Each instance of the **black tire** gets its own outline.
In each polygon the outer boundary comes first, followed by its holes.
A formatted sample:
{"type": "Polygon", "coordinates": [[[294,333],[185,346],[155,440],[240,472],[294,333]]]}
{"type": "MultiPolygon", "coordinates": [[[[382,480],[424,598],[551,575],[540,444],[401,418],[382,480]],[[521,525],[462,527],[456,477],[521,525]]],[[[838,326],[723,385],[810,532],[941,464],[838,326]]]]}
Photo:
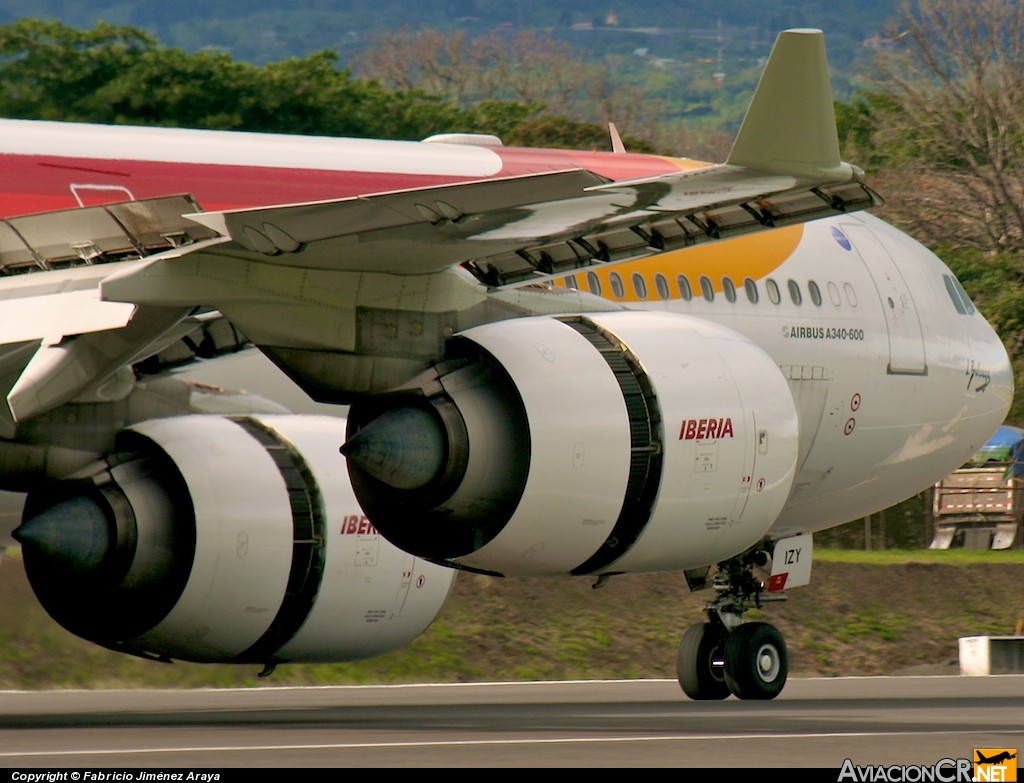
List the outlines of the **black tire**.
{"type": "Polygon", "coordinates": [[[719,700],[727,698],[730,694],[730,690],[725,680],[723,667],[712,662],[717,658],[720,662],[725,640],[725,632],[720,626],[710,623],[699,623],[689,627],[683,635],[677,653],[677,675],[681,688],[688,697],[695,700],[719,700]]]}
{"type": "Polygon", "coordinates": [[[729,690],[740,699],[774,699],[782,690],[786,682],[788,671],[787,651],[783,636],[777,629],[766,623],[755,622],[740,625],[730,633],[725,645],[725,666],[724,677],[729,690]]]}

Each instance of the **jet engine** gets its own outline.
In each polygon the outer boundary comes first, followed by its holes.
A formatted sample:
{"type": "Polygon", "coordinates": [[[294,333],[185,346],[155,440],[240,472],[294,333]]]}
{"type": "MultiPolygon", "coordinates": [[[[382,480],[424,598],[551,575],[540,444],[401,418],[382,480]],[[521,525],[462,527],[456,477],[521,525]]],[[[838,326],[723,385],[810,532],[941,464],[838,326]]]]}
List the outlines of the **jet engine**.
{"type": "Polygon", "coordinates": [[[791,490],[798,458],[798,413],[787,382],[779,368],[763,350],[733,330],[688,316],[636,311],[517,319],[474,327],[449,340],[445,361],[401,391],[352,405],[344,451],[357,497],[374,524],[396,545],[419,556],[480,572],[523,575],[596,574],[695,568],[729,558],[759,541],[776,519],[791,490]]]}
{"type": "Polygon", "coordinates": [[[424,631],[440,610],[453,586],[454,570],[420,560],[391,546],[366,519],[353,494],[338,447],[345,421],[336,417],[280,415],[226,417],[197,415],[146,421],[120,433],[114,453],[84,471],[29,494],[21,527],[16,532],[31,585],[47,611],[69,631],[107,647],[147,657],[205,662],[336,662],[372,656],[403,646],[424,631]]]}

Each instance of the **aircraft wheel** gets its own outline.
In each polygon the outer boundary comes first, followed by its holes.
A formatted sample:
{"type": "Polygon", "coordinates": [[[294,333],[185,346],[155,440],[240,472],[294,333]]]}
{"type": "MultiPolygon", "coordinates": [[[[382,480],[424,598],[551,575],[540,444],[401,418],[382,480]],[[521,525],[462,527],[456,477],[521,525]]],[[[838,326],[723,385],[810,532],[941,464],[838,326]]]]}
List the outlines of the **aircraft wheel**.
{"type": "Polygon", "coordinates": [[[723,668],[721,664],[725,633],[720,626],[710,623],[699,623],[689,627],[683,634],[677,653],[677,674],[679,683],[688,697],[695,700],[720,700],[730,696],[730,689],[726,683],[723,668]]]}
{"type": "Polygon", "coordinates": [[[724,679],[730,691],[740,699],[772,699],[780,693],[787,679],[788,668],[786,645],[782,635],[776,628],[766,623],[754,622],[740,625],[729,634],[725,644],[725,656],[724,679]]]}

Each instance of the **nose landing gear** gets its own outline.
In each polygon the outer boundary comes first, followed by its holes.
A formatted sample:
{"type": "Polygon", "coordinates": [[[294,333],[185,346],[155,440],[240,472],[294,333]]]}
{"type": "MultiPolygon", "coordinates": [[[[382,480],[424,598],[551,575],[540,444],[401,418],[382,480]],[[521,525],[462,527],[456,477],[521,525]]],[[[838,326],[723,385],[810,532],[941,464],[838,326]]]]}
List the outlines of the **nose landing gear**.
{"type": "Polygon", "coordinates": [[[683,635],[677,652],[677,676],[683,691],[693,700],[722,700],[732,694],[742,699],[773,699],[783,690],[788,674],[787,650],[783,635],[772,625],[761,622],[742,623],[742,613],[753,607],[760,608],[762,601],[785,599],[783,594],[764,594],[762,583],[754,576],[753,569],[767,563],[767,555],[759,549],[719,564],[718,571],[713,578],[713,586],[719,595],[705,607],[709,620],[689,627],[683,635]]]}

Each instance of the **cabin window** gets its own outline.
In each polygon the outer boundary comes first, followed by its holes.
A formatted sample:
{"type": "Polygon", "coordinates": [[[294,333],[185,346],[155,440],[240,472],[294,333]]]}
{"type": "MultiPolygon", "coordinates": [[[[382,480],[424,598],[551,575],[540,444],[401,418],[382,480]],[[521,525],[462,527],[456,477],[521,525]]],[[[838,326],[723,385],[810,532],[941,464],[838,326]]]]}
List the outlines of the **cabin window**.
{"type": "Polygon", "coordinates": [[[669,284],[666,278],[661,274],[657,274],[655,277],[655,286],[659,297],[663,300],[668,300],[670,296],[669,284]]]}
{"type": "Polygon", "coordinates": [[[856,293],[852,286],[848,283],[844,283],[844,291],[847,301],[851,307],[857,307],[857,298],[856,293]]]}
{"type": "Polygon", "coordinates": [[[623,298],[625,293],[624,285],[620,276],[617,272],[610,272],[610,282],[613,295],[619,299],[623,298]]]}
{"type": "Polygon", "coordinates": [[[638,298],[642,300],[647,298],[648,294],[646,282],[643,276],[638,273],[634,273],[632,277],[632,281],[635,292],[638,298]]]}
{"type": "Polygon", "coordinates": [[[841,304],[841,298],[839,288],[835,283],[829,282],[827,286],[830,301],[834,306],[839,307],[841,304]]]}
{"type": "Polygon", "coordinates": [[[778,285],[774,280],[769,278],[766,282],[766,288],[768,297],[772,304],[778,305],[782,299],[778,285]]]}
{"type": "Polygon", "coordinates": [[[823,302],[822,294],[818,285],[815,281],[812,280],[808,282],[808,291],[811,299],[814,305],[820,307],[823,302]]]}
{"type": "Polygon", "coordinates": [[[711,302],[714,300],[714,292],[712,284],[710,280],[707,276],[701,276],[699,280],[700,285],[703,297],[706,301],[711,302]]]}
{"type": "Polygon", "coordinates": [[[729,302],[736,302],[737,294],[735,285],[730,277],[724,277],[722,281],[723,292],[726,298],[729,302]]]}
{"type": "Polygon", "coordinates": [[[802,305],[802,294],[798,283],[790,278],[787,283],[789,294],[792,301],[795,305],[802,305]]]}
{"type": "Polygon", "coordinates": [[[600,280],[597,274],[593,272],[587,272],[587,283],[590,292],[598,296],[602,296],[602,288],[600,280]]]}
{"type": "Polygon", "coordinates": [[[677,275],[677,285],[682,299],[688,301],[692,299],[692,289],[688,278],[684,275],[677,275]]]}
{"type": "Polygon", "coordinates": [[[759,300],[759,293],[756,281],[748,277],[744,281],[744,287],[747,298],[750,302],[756,304],[759,300]]]}
{"type": "Polygon", "coordinates": [[[566,287],[573,290],[578,290],[579,286],[575,275],[570,275],[564,279],[566,287]]]}

